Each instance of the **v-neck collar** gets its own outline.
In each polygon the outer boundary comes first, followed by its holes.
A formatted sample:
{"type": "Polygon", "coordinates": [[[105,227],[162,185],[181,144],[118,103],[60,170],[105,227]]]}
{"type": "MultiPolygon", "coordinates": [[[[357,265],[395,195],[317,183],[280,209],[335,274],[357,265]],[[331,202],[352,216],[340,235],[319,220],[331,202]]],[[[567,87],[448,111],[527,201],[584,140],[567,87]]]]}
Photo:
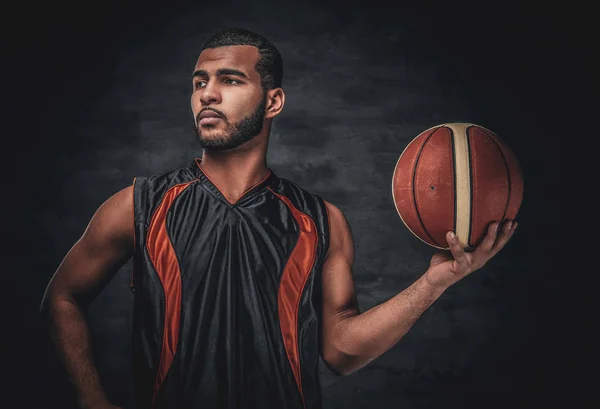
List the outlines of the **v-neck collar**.
{"type": "Polygon", "coordinates": [[[200,181],[212,192],[225,202],[229,207],[238,206],[244,203],[252,197],[261,192],[265,188],[271,184],[276,177],[273,171],[269,168],[269,173],[259,182],[244,192],[240,198],[235,202],[231,202],[205,172],[200,168],[201,158],[195,158],[192,164],[192,169],[200,181]]]}

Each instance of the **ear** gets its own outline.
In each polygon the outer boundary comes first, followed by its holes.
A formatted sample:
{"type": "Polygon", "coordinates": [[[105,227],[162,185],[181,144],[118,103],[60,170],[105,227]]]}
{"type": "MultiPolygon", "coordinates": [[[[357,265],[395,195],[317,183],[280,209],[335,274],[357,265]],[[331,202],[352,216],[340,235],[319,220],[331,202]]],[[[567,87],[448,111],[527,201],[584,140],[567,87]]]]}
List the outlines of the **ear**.
{"type": "Polygon", "coordinates": [[[284,92],[282,88],[275,88],[267,91],[266,100],[266,108],[265,119],[272,118],[276,116],[282,111],[285,101],[285,96],[284,92]]]}

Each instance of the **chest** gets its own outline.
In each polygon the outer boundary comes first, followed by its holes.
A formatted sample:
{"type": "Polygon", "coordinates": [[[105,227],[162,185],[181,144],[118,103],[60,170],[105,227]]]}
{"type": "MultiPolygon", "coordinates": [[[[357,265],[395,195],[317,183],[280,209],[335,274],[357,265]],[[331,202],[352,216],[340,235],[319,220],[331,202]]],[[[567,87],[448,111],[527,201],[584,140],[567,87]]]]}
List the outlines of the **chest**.
{"type": "MultiPolygon", "coordinates": [[[[239,280],[245,277],[262,280],[276,281],[284,269],[300,238],[300,228],[294,216],[280,200],[266,196],[260,197],[244,206],[229,206],[205,194],[200,196],[192,195],[182,197],[171,206],[165,220],[166,235],[176,257],[183,282],[188,282],[192,285],[200,285],[207,280],[231,276],[231,280],[239,280]]],[[[148,243],[152,248],[160,247],[160,243],[148,243]]]]}

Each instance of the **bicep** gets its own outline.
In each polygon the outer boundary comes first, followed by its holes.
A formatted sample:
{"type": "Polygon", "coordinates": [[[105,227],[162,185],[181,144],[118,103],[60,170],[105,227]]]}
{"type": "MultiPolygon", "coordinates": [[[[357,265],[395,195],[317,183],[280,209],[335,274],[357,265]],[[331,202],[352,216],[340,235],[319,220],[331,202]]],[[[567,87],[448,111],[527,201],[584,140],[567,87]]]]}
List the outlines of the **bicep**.
{"type": "Polygon", "coordinates": [[[352,271],[352,267],[354,259],[354,245],[352,235],[347,221],[342,212],[336,207],[326,202],[329,217],[330,231],[330,244],[323,267],[322,276],[323,311],[323,326],[326,333],[338,322],[346,318],[359,314],[359,310],[352,271]]]}
{"type": "Polygon", "coordinates": [[[86,301],[94,297],[103,288],[116,272],[133,254],[134,237],[133,212],[133,187],[129,186],[113,195],[99,207],[91,219],[81,238],[77,241],[66,255],[57,269],[48,286],[45,297],[50,297],[62,299],[76,299],[80,301],[86,301]]]}

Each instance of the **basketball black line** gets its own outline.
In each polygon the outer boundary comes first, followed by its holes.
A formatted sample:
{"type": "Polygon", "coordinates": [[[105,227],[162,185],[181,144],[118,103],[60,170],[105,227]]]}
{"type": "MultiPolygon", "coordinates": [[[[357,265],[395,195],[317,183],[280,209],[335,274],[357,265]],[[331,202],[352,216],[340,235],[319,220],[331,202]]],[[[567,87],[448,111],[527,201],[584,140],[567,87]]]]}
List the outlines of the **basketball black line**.
{"type": "Polygon", "coordinates": [[[467,246],[472,247],[471,241],[472,237],[473,223],[473,177],[473,171],[471,155],[471,146],[470,139],[471,135],[469,135],[469,129],[473,126],[468,126],[465,130],[466,139],[467,145],[467,156],[469,164],[469,173],[470,201],[469,205],[470,209],[469,225],[467,241],[467,246]]]}
{"type": "Polygon", "coordinates": [[[497,147],[499,151],[504,162],[507,174],[508,182],[508,196],[505,208],[503,214],[501,222],[504,220],[510,202],[511,194],[511,184],[510,169],[507,162],[506,158],[500,146],[490,134],[486,131],[483,132],[494,142],[494,143],[497,147]]]}
{"type": "Polygon", "coordinates": [[[453,226],[452,231],[456,234],[457,222],[457,171],[456,167],[455,146],[455,139],[453,130],[451,128],[447,128],[450,132],[451,136],[450,141],[451,139],[451,153],[452,163],[453,173],[452,171],[453,177],[453,193],[454,201],[453,222],[453,226]]]}
{"type": "Polygon", "coordinates": [[[442,128],[438,128],[433,130],[423,143],[420,149],[415,162],[413,169],[413,183],[412,187],[413,193],[413,200],[415,208],[416,213],[419,220],[423,229],[432,242],[438,246],[441,246],[437,241],[433,239],[427,230],[421,218],[417,204],[416,197],[415,184],[416,174],[416,170],[420,157],[425,146],[428,141],[438,129],[442,128]]]}

